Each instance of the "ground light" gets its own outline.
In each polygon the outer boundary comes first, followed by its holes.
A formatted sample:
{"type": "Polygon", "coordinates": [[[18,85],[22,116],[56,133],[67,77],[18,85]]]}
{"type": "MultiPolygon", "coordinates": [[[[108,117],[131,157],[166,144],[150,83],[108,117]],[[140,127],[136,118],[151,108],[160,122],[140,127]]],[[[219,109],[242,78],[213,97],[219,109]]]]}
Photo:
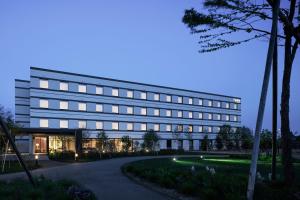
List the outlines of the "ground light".
{"type": "Polygon", "coordinates": [[[177,160],[174,156],[173,161],[175,161],[176,163],[177,160]]]}
{"type": "Polygon", "coordinates": [[[204,158],[203,155],[200,155],[200,159],[203,159],[204,158]]]}
{"type": "Polygon", "coordinates": [[[37,155],[35,155],[35,166],[37,167],[38,166],[38,162],[39,156],[37,155]]]}
{"type": "Polygon", "coordinates": [[[78,155],[79,154],[75,153],[75,160],[77,160],[78,155]]]}

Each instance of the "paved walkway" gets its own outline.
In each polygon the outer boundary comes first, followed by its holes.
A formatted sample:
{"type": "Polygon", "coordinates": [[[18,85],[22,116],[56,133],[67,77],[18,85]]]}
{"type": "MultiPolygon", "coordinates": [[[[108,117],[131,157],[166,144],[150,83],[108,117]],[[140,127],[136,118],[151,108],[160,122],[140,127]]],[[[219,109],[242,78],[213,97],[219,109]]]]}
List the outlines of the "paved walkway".
{"type": "MultiPolygon", "coordinates": [[[[96,196],[99,200],[110,200],[126,199],[137,200],[141,199],[146,200],[159,200],[168,199],[167,197],[155,192],[148,189],[133,182],[123,175],[120,169],[121,166],[126,163],[137,160],[155,158],[159,157],[148,157],[136,157],[118,158],[93,162],[83,163],[76,163],[60,166],[48,168],[43,168],[32,171],[33,176],[38,176],[42,174],[46,177],[50,178],[55,180],[65,178],[74,180],[89,189],[93,191],[96,196]]],[[[26,177],[24,172],[20,172],[22,173],[6,174],[0,176],[0,180],[8,180],[18,178],[22,178],[26,177]]],[[[158,156],[161,157],[166,157],[164,156],[158,156]]]]}

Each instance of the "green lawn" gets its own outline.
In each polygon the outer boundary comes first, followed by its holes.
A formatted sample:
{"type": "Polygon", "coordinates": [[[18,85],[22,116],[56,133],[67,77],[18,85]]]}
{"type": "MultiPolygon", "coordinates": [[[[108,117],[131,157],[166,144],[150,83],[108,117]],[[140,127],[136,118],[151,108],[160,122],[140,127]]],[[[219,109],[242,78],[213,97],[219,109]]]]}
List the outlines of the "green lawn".
{"type": "MultiPolygon", "coordinates": [[[[248,177],[250,163],[250,159],[241,159],[228,157],[204,156],[203,160],[199,157],[181,158],[180,157],[175,160],[173,158],[153,159],[133,162],[123,167],[126,172],[132,173],[134,175],[155,183],[163,187],[176,189],[178,192],[204,199],[245,199],[248,177]],[[209,171],[208,168],[211,169],[213,168],[215,172],[209,171]]],[[[271,165],[269,160],[267,160],[258,162],[258,170],[263,178],[258,181],[255,195],[255,199],[295,199],[293,195],[300,190],[300,164],[295,162],[296,174],[296,182],[292,187],[286,188],[280,181],[271,183],[268,179],[269,174],[271,170],[271,165]]],[[[281,177],[282,166],[278,163],[279,180],[281,177]]]]}

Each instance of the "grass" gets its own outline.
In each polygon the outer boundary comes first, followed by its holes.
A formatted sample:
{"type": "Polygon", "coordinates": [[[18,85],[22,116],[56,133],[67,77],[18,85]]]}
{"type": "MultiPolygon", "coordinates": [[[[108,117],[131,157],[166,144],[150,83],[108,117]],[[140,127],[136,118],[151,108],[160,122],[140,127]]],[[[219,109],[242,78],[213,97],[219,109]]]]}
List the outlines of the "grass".
{"type": "MultiPolygon", "coordinates": [[[[18,161],[6,161],[5,165],[4,172],[2,172],[2,166],[1,164],[0,175],[6,173],[12,173],[17,172],[24,171],[24,170],[18,161]]],[[[40,167],[40,165],[36,165],[35,163],[36,162],[32,160],[30,161],[24,161],[28,169],[31,170],[36,169],[40,167]]]]}
{"type": "MultiPolygon", "coordinates": [[[[162,187],[175,189],[179,192],[188,195],[197,197],[201,199],[217,199],[234,200],[245,199],[248,177],[250,163],[250,159],[244,159],[227,157],[206,156],[202,159],[199,158],[201,157],[177,158],[175,162],[172,158],[155,159],[138,161],[127,164],[123,169],[127,172],[151,182],[158,184],[162,187]],[[214,168],[215,174],[207,170],[207,168],[214,168]]],[[[274,182],[268,181],[269,174],[271,170],[271,164],[269,159],[263,159],[258,162],[258,170],[263,178],[257,182],[255,192],[255,199],[279,199],[295,199],[293,195],[300,190],[300,163],[295,163],[296,180],[294,185],[290,187],[285,187],[281,181],[274,182]]],[[[282,177],[282,167],[278,161],[278,176],[280,180],[282,177]]]]}
{"type": "MultiPolygon", "coordinates": [[[[69,188],[75,186],[79,188],[81,187],[73,181],[67,180],[52,181],[43,177],[35,178],[36,187],[33,187],[28,181],[22,180],[15,180],[11,182],[6,182],[0,181],[0,199],[4,198],[6,200],[13,200],[17,199],[28,200],[34,199],[45,200],[66,200],[77,199],[79,198],[74,198],[73,194],[68,192],[69,188]]],[[[96,199],[94,195],[91,192],[90,195],[86,200],[92,200],[96,199]]]]}

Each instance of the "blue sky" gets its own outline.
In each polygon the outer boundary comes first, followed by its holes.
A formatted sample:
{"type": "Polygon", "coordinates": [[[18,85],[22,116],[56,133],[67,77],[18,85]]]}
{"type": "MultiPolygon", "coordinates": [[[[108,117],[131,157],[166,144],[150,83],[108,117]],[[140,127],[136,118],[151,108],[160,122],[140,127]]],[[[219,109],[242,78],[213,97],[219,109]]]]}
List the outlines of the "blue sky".
{"type": "MultiPolygon", "coordinates": [[[[197,0],[189,1],[173,0],[133,1],[101,1],[97,0],[81,1],[29,1],[0,1],[0,67],[2,71],[2,76],[0,80],[1,104],[14,111],[14,78],[29,79],[29,66],[35,66],[73,72],[141,82],[229,95],[242,97],[242,124],[254,128],[255,124],[267,49],[267,42],[256,41],[208,54],[199,54],[198,38],[189,31],[181,21],[185,9],[193,7],[200,7],[201,1],[197,0]]],[[[291,130],[300,132],[300,96],[299,92],[300,76],[300,56],[299,51],[295,59],[291,84],[291,130]]],[[[271,128],[271,97],[269,93],[263,128],[271,128]]],[[[281,89],[283,64],[283,50],[279,50],[279,85],[281,89]]]]}

